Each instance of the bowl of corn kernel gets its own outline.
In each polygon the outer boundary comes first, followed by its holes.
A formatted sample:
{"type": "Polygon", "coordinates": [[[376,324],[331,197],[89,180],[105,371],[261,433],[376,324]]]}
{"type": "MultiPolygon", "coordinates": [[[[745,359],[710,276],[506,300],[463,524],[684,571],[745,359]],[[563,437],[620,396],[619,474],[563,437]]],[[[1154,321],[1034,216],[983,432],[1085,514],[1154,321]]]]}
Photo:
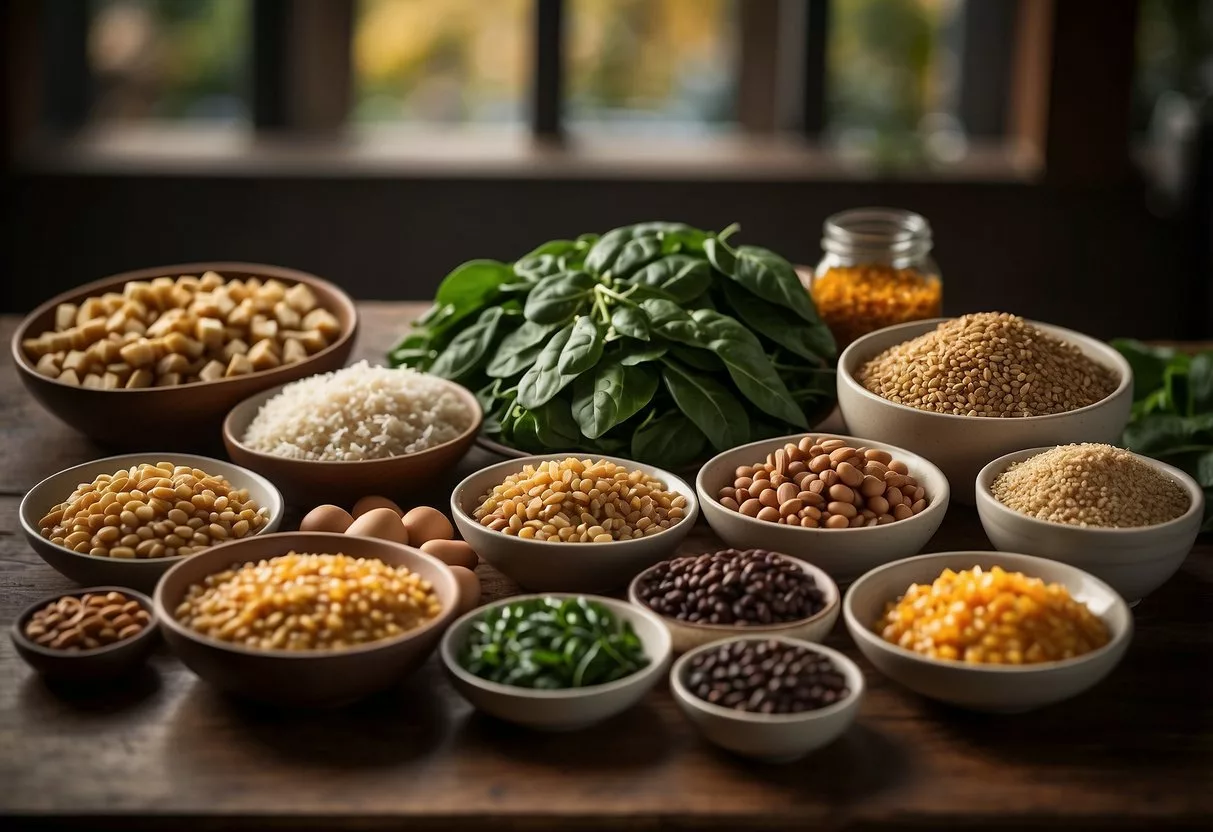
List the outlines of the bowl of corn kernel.
{"type": "Polygon", "coordinates": [[[1010,713],[1026,711],[1075,697],[1100,681],[1119,663],[1133,635],[1133,619],[1127,604],[1115,590],[1089,574],[1066,564],[1021,554],[973,551],[929,554],[890,563],[865,574],[851,586],[843,602],[845,624],[862,653],[879,671],[918,694],[973,710],[1010,713]]]}
{"type": "Polygon", "coordinates": [[[358,326],[356,309],[346,293],[318,277],[291,269],[249,263],[205,262],[144,269],[97,280],[50,299],[30,313],[18,327],[10,344],[14,363],[25,386],[43,407],[78,431],[110,447],[135,449],[153,435],[166,445],[187,451],[219,444],[219,427],[229,409],[260,390],[344,366],[353,348],[358,326]]]}
{"type": "Polygon", "coordinates": [[[392,686],[425,662],[448,625],[476,600],[461,596],[455,574],[442,561],[417,549],[383,539],[322,532],[293,532],[249,538],[209,550],[179,562],[157,585],[153,602],[169,647],[198,676],[220,689],[236,695],[276,705],[337,707],[392,686]]]}
{"type": "Polygon", "coordinates": [[[31,547],[52,567],[78,584],[128,587],[150,593],[161,576],[177,562],[215,545],[273,532],[279,527],[284,511],[283,497],[270,480],[236,465],[212,458],[176,453],[145,453],[103,458],[62,470],[38,483],[24,496],[18,511],[23,532],[31,547]]]}

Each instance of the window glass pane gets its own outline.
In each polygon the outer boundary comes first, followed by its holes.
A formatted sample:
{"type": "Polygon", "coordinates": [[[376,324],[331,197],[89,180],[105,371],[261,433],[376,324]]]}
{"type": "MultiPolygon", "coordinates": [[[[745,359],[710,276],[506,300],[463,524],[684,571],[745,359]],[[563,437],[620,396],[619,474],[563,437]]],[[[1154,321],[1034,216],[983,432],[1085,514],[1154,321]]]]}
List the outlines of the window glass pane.
{"type": "Polygon", "coordinates": [[[828,135],[841,149],[890,161],[935,156],[963,155],[963,132],[956,117],[959,71],[959,22],[960,0],[848,0],[831,4],[828,43],[828,135]]]}
{"type": "Polygon", "coordinates": [[[1137,36],[1137,69],[1134,81],[1133,110],[1133,130],[1139,133],[1167,134],[1180,122],[1191,120],[1194,103],[1213,95],[1213,0],[1143,0],[1140,6],[1137,36]]]}
{"type": "Polygon", "coordinates": [[[700,130],[722,127],[736,120],[737,36],[736,0],[567,0],[566,64],[568,68],[566,116],[571,120],[631,129],[700,130]]]}
{"type": "Polygon", "coordinates": [[[359,0],[354,34],[355,118],[366,121],[402,121],[456,124],[470,122],[516,122],[522,118],[529,75],[530,30],[532,3],[526,0],[359,0]]]}
{"type": "Polygon", "coordinates": [[[250,0],[93,0],[93,14],[89,37],[89,58],[95,86],[92,117],[103,120],[164,119],[191,119],[237,122],[249,117],[245,81],[249,56],[250,0]]]}

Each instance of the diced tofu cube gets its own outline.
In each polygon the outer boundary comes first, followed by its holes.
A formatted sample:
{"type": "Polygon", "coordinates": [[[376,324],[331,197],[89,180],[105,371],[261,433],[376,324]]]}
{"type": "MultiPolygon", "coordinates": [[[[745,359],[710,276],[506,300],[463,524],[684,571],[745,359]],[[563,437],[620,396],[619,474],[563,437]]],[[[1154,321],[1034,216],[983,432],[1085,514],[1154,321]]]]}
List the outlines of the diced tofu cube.
{"type": "Polygon", "coordinates": [[[154,364],[158,359],[157,351],[153,346],[153,342],[148,339],[141,339],[125,345],[120,349],[121,360],[135,368],[147,367],[154,364]]]}
{"type": "Polygon", "coordinates": [[[227,322],[229,326],[238,327],[247,327],[251,325],[253,318],[256,313],[256,308],[254,303],[249,299],[245,298],[238,305],[227,317],[227,322]]]}
{"type": "Polygon", "coordinates": [[[34,368],[38,373],[51,378],[57,377],[60,372],[60,362],[54,354],[47,353],[42,355],[38,360],[34,368]]]}
{"type": "Polygon", "coordinates": [[[231,298],[238,304],[249,296],[248,290],[243,280],[236,278],[227,282],[224,287],[231,298]]]}
{"type": "Polygon", "coordinates": [[[305,284],[299,283],[290,287],[286,292],[284,298],[287,304],[301,315],[305,315],[317,307],[318,303],[312,290],[305,284]]]}
{"type": "Polygon", "coordinates": [[[179,332],[172,332],[163,338],[163,342],[167,351],[185,355],[191,359],[198,359],[205,351],[205,345],[200,341],[188,337],[179,332]]]}
{"type": "Polygon", "coordinates": [[[87,299],[81,304],[77,314],[76,323],[78,327],[87,321],[97,318],[104,318],[109,314],[105,311],[105,307],[99,298],[94,297],[87,299]]]}
{"type": "Polygon", "coordinates": [[[265,339],[273,339],[277,336],[278,326],[277,321],[258,314],[253,319],[250,325],[250,338],[254,341],[259,341],[265,339]]]}
{"type": "Polygon", "coordinates": [[[104,341],[100,341],[89,346],[83,351],[85,356],[84,361],[84,366],[106,365],[111,351],[106,346],[112,342],[104,341]]]}
{"type": "Polygon", "coordinates": [[[250,295],[256,295],[262,286],[262,282],[261,279],[255,276],[251,276],[245,280],[245,285],[250,295]]]}
{"type": "Polygon", "coordinates": [[[288,364],[303,360],[307,357],[308,353],[302,344],[297,340],[292,338],[284,341],[282,352],[282,359],[284,364],[288,364]]]}
{"type": "Polygon", "coordinates": [[[108,339],[97,343],[96,348],[96,353],[104,364],[109,364],[121,361],[121,349],[123,345],[119,342],[108,339]]]}
{"type": "Polygon", "coordinates": [[[123,292],[124,296],[130,301],[137,301],[143,306],[147,307],[149,306],[159,308],[158,298],[150,283],[145,281],[131,281],[124,285],[123,292]]]}
{"type": "Polygon", "coordinates": [[[186,356],[180,353],[169,353],[161,358],[156,364],[155,372],[158,376],[170,373],[179,373],[183,372],[188,368],[190,361],[186,356]]]}
{"type": "Polygon", "coordinates": [[[247,354],[249,350],[248,344],[240,338],[234,338],[226,343],[223,348],[223,354],[224,358],[230,360],[233,356],[247,354]]]}
{"type": "Polygon", "coordinates": [[[189,307],[189,311],[196,316],[212,318],[217,318],[219,314],[218,306],[215,302],[212,294],[208,292],[200,292],[195,295],[193,300],[189,307]]]}
{"type": "Polygon", "coordinates": [[[108,332],[124,332],[127,318],[127,312],[123,309],[118,309],[109,315],[106,321],[106,327],[108,332]]]}
{"type": "Polygon", "coordinates": [[[90,320],[75,328],[74,342],[78,339],[81,344],[88,345],[105,339],[108,331],[106,320],[98,318],[90,320]]]}
{"type": "Polygon", "coordinates": [[[254,369],[259,371],[273,368],[279,366],[281,362],[277,354],[274,343],[267,338],[254,344],[247,356],[254,369]]]}
{"type": "Polygon", "coordinates": [[[231,357],[224,375],[230,377],[240,375],[248,374],[254,371],[254,367],[248,357],[242,354],[236,354],[231,357]]]}
{"type": "Polygon", "coordinates": [[[101,302],[106,314],[111,314],[122,307],[126,300],[121,293],[113,292],[107,292],[101,296],[101,302]]]}
{"type": "Polygon", "coordinates": [[[128,389],[144,388],[151,387],[154,381],[154,376],[150,369],[144,368],[135,369],[124,386],[128,389]]]}
{"type": "Polygon", "coordinates": [[[291,307],[284,301],[278,301],[273,308],[273,314],[280,328],[286,330],[296,330],[300,328],[302,320],[300,314],[291,307]]]}
{"type": "Polygon", "coordinates": [[[299,339],[310,355],[325,348],[328,344],[328,340],[321,332],[314,330],[305,330],[299,339]]]}
{"type": "Polygon", "coordinates": [[[132,367],[124,362],[116,362],[107,364],[105,368],[107,373],[115,374],[124,379],[133,371],[132,367]]]}
{"type": "Polygon", "coordinates": [[[158,375],[155,382],[155,386],[159,387],[176,386],[180,384],[182,380],[180,374],[175,372],[171,372],[158,375]]]}
{"type": "Polygon", "coordinates": [[[200,281],[198,277],[193,275],[184,275],[178,277],[176,281],[176,285],[190,292],[195,292],[199,289],[200,281]]]}
{"type": "Polygon", "coordinates": [[[211,360],[199,371],[199,376],[202,381],[212,381],[223,377],[226,368],[224,364],[215,360],[211,360]]]}
{"type": "Polygon", "coordinates": [[[89,359],[83,351],[73,350],[68,352],[62,363],[61,368],[64,370],[74,370],[78,373],[84,370],[89,364],[89,359]]]}
{"type": "Polygon", "coordinates": [[[198,318],[196,325],[194,335],[201,342],[207,351],[219,351],[222,347],[224,336],[224,326],[220,320],[213,318],[198,318]]]}
{"type": "Polygon", "coordinates": [[[123,383],[123,379],[118,375],[112,372],[106,372],[102,377],[102,389],[117,389],[121,387],[123,383]]]}
{"type": "Polygon", "coordinates": [[[89,373],[84,378],[82,384],[83,387],[94,389],[101,389],[103,385],[101,375],[94,373],[89,373]]]}
{"type": "Polygon", "coordinates": [[[65,369],[58,377],[58,381],[75,386],[80,386],[80,380],[75,370],[70,369],[65,369]]]}
{"type": "Polygon", "coordinates": [[[124,325],[123,330],[125,332],[133,332],[142,336],[146,334],[146,326],[141,320],[134,318],[128,318],[124,325]]]}
{"type": "MultiPolygon", "coordinates": [[[[62,333],[51,333],[43,336],[52,352],[65,352],[73,348],[73,336],[66,332],[62,333]]],[[[104,319],[99,319],[104,326],[104,319]]]]}
{"type": "Polygon", "coordinates": [[[237,302],[231,298],[227,291],[222,287],[211,294],[211,296],[219,317],[225,320],[237,306],[237,302]]]}
{"type": "Polygon", "coordinates": [[[207,271],[202,276],[199,285],[202,290],[209,292],[223,285],[224,285],[224,278],[216,272],[212,271],[207,271]]]}
{"type": "Polygon", "coordinates": [[[276,303],[284,299],[287,286],[275,278],[270,278],[265,281],[261,287],[260,294],[271,302],[276,303]]]}
{"type": "Polygon", "coordinates": [[[43,335],[36,338],[27,338],[22,341],[22,347],[26,354],[29,358],[37,359],[51,351],[50,337],[47,335],[43,335]]]}
{"type": "Polygon", "coordinates": [[[335,316],[323,308],[318,308],[307,314],[303,319],[303,329],[319,331],[328,340],[335,339],[340,333],[341,327],[335,316]]]}
{"type": "Polygon", "coordinates": [[[68,303],[62,303],[56,308],[55,319],[55,330],[60,331],[70,329],[75,325],[77,316],[79,312],[79,305],[68,303]]]}
{"type": "Polygon", "coordinates": [[[166,294],[167,302],[163,303],[162,308],[180,308],[184,309],[188,307],[194,296],[191,292],[177,285],[173,285],[166,294]]]}

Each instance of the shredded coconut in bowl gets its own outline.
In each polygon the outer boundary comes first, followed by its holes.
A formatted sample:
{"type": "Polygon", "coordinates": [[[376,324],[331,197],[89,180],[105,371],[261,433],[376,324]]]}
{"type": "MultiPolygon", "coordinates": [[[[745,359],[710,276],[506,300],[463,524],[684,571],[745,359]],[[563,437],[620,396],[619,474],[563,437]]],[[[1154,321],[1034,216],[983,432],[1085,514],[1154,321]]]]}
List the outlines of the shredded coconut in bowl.
{"type": "Polygon", "coordinates": [[[373,366],[364,361],[343,369],[290,383],[263,404],[241,441],[252,450],[288,458],[321,461],[353,461],[379,459],[415,453],[454,439],[471,427],[474,417],[465,403],[442,379],[410,369],[373,366]]]}

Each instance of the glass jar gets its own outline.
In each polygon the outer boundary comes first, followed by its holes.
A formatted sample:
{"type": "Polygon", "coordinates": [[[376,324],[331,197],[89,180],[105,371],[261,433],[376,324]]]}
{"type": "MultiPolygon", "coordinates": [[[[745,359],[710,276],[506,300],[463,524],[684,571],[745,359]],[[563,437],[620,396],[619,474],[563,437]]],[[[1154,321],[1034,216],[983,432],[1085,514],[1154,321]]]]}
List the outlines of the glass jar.
{"type": "Polygon", "coordinates": [[[933,241],[930,225],[922,215],[901,209],[885,208],[860,208],[833,214],[823,224],[823,258],[813,271],[809,288],[820,314],[833,333],[840,350],[864,334],[891,325],[942,316],[942,283],[938,267],[931,255],[933,241]]]}

